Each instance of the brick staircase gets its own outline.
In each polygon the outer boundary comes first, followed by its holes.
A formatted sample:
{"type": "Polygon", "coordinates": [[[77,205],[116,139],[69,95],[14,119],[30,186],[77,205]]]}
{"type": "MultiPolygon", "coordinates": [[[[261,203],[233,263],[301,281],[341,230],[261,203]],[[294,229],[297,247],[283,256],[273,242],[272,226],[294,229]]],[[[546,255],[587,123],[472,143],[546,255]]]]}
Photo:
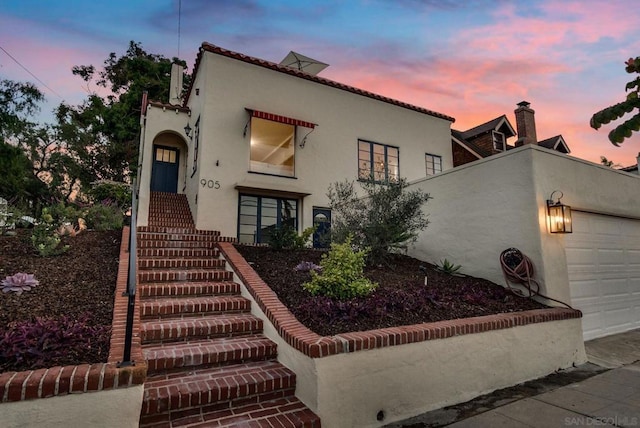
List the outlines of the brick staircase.
{"type": "Polygon", "coordinates": [[[142,427],[320,427],[320,419],[295,397],[296,374],[277,362],[277,345],[262,335],[263,321],[250,313],[250,301],[240,296],[240,286],[232,281],[232,273],[225,270],[224,260],[220,259],[216,243],[222,240],[218,232],[195,230],[185,195],[152,192],[148,226],[138,228],[138,285],[141,317],[140,334],[148,370],[140,421],[142,427]]]}

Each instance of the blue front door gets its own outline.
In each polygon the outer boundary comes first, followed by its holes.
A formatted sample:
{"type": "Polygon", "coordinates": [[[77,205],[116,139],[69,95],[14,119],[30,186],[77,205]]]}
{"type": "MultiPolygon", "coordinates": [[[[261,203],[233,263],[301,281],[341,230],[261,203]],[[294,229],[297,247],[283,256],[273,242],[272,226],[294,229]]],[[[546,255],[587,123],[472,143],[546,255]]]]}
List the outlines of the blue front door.
{"type": "Polygon", "coordinates": [[[179,152],[176,148],[154,145],[154,155],[152,171],[151,186],[151,191],[177,193],[179,162],[179,152]]]}
{"type": "Polygon", "coordinates": [[[315,228],[313,236],[313,248],[329,248],[330,244],[331,215],[331,210],[327,208],[321,208],[313,207],[313,224],[315,228]]]}

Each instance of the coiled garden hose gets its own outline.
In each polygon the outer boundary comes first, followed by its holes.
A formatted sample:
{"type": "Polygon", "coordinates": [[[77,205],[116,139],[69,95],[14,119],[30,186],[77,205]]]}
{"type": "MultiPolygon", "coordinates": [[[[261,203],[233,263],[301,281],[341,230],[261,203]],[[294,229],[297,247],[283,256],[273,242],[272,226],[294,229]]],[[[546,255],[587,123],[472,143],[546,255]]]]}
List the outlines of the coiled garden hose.
{"type": "Polygon", "coordinates": [[[540,293],[540,284],[533,278],[534,274],[534,266],[530,259],[519,250],[515,248],[508,248],[501,253],[500,257],[500,261],[507,287],[514,295],[527,298],[532,298],[536,296],[559,303],[571,309],[573,309],[570,305],[560,300],[554,299],[540,293]],[[520,289],[511,286],[512,282],[514,284],[522,284],[528,291],[528,295],[520,289]]]}

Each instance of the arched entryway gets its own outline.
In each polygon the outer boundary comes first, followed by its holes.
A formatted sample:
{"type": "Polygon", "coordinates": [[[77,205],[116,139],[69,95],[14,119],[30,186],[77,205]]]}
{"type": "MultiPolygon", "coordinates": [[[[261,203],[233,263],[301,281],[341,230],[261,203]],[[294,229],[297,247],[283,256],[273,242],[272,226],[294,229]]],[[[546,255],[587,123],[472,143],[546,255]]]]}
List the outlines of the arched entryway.
{"type": "Polygon", "coordinates": [[[179,136],[171,133],[161,133],[153,140],[152,161],[152,168],[150,190],[156,192],[178,193],[181,188],[179,184],[185,180],[180,177],[185,172],[186,146],[183,139],[179,136]]]}

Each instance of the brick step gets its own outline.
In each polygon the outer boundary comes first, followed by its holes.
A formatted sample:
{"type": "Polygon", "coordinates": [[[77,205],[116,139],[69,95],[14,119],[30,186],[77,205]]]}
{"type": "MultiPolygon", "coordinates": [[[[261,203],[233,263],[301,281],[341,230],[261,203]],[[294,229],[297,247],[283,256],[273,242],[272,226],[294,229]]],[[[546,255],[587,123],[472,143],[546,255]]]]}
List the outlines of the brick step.
{"type": "Polygon", "coordinates": [[[137,237],[138,241],[186,241],[213,242],[217,242],[218,234],[180,233],[162,233],[142,232],[138,232],[137,237]]]}
{"type": "Polygon", "coordinates": [[[222,314],[222,315],[197,318],[177,319],[170,319],[155,321],[147,321],[141,322],[140,331],[141,342],[145,344],[150,343],[160,343],[179,342],[220,337],[233,337],[261,333],[263,326],[262,320],[250,314],[222,314]]]}
{"type": "Polygon", "coordinates": [[[193,221],[187,220],[186,221],[180,220],[180,221],[169,218],[165,220],[157,220],[149,219],[147,227],[152,227],[156,228],[157,227],[168,228],[187,229],[191,228],[195,230],[195,225],[193,221]]]}
{"type": "Polygon", "coordinates": [[[137,243],[139,248],[214,248],[216,243],[219,239],[216,241],[207,242],[201,241],[159,241],[141,240],[137,243]]]}
{"type": "Polygon", "coordinates": [[[150,300],[145,299],[140,302],[140,314],[142,320],[154,319],[171,318],[203,317],[209,315],[214,315],[224,313],[231,313],[250,312],[251,306],[251,302],[246,298],[239,296],[210,296],[212,297],[154,298],[150,300]]]}
{"type": "Polygon", "coordinates": [[[177,258],[155,257],[138,258],[138,269],[183,269],[187,268],[204,269],[224,269],[226,264],[225,260],[216,258],[177,258]]]}
{"type": "Polygon", "coordinates": [[[277,345],[272,341],[261,335],[248,335],[235,338],[219,338],[193,342],[160,344],[156,345],[146,345],[143,350],[148,366],[148,374],[200,366],[218,366],[243,363],[249,361],[259,361],[277,358],[277,345]]]}
{"type": "MultiPolygon", "coordinates": [[[[193,428],[216,427],[237,428],[256,427],[313,428],[321,428],[320,418],[294,396],[289,396],[272,400],[235,407],[228,407],[217,410],[212,410],[207,412],[197,409],[174,413],[175,419],[170,420],[170,415],[154,415],[148,419],[156,418],[158,424],[147,424],[141,421],[140,427],[145,428],[164,426],[174,428],[193,428]]],[[[209,406],[214,409],[222,406],[209,406]]]]}
{"type": "Polygon", "coordinates": [[[138,258],[151,258],[155,257],[176,258],[218,258],[220,254],[218,248],[142,248],[138,248],[138,258]]]}
{"type": "Polygon", "coordinates": [[[183,414],[177,413],[186,410],[196,408],[205,413],[226,407],[259,403],[294,395],[296,374],[276,361],[260,361],[234,365],[187,371],[181,373],[154,375],[147,377],[144,387],[144,395],[141,416],[168,413],[169,419],[180,418],[183,414]]]}
{"type": "Polygon", "coordinates": [[[191,283],[175,282],[160,283],[154,284],[140,284],[138,287],[138,292],[141,298],[149,297],[188,296],[233,295],[240,294],[240,284],[230,281],[222,281],[220,282],[189,282],[191,283]]]}
{"type": "Polygon", "coordinates": [[[217,269],[193,269],[189,270],[142,270],[137,273],[139,283],[160,282],[198,281],[204,282],[209,281],[229,281],[233,279],[233,272],[217,269]]]}
{"type": "Polygon", "coordinates": [[[188,234],[211,235],[220,235],[220,232],[215,230],[200,230],[193,227],[179,228],[181,227],[159,226],[153,226],[150,225],[146,226],[140,226],[137,228],[138,232],[160,233],[183,234],[181,233],[188,234]]]}

